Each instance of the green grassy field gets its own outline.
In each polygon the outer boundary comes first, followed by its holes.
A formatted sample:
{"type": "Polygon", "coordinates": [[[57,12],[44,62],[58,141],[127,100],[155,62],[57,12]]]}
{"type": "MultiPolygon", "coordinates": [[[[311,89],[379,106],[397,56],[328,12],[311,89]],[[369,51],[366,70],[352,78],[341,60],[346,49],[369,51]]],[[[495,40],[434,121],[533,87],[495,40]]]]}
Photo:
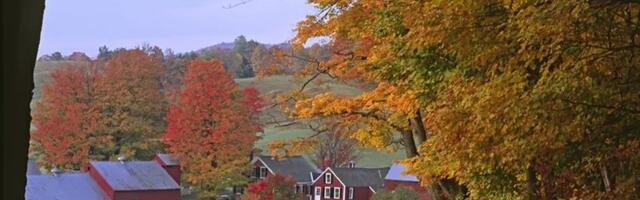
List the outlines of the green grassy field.
{"type": "MultiPolygon", "coordinates": [[[[357,166],[364,167],[386,167],[390,165],[393,161],[405,158],[404,153],[400,151],[396,152],[386,152],[368,148],[362,148],[358,153],[358,160],[356,160],[357,166]]],[[[313,134],[312,130],[301,128],[278,128],[270,127],[264,129],[264,133],[260,134],[263,137],[254,145],[265,153],[268,153],[266,146],[269,142],[276,140],[288,140],[297,138],[301,137],[305,137],[313,134]]],[[[310,158],[310,153],[306,153],[308,154],[304,154],[305,157],[310,158]]]]}

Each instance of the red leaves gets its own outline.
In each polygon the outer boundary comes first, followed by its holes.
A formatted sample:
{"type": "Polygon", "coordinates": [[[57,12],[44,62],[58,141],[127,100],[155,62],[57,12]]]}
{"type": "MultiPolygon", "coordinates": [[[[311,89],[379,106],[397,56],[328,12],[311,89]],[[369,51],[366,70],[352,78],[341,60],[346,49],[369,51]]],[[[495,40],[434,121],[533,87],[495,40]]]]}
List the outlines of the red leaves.
{"type": "Polygon", "coordinates": [[[74,169],[78,169],[87,162],[89,146],[88,133],[94,130],[96,126],[95,110],[91,104],[93,85],[93,78],[86,70],[86,68],[82,69],[78,66],[67,66],[56,69],[51,75],[51,82],[43,86],[42,93],[42,99],[36,102],[33,114],[33,123],[35,127],[31,134],[31,138],[36,144],[36,148],[42,152],[46,167],[50,167],[57,166],[61,168],[74,169]]]}
{"type": "Polygon", "coordinates": [[[254,113],[259,113],[264,105],[264,99],[261,98],[258,90],[254,87],[248,87],[243,89],[243,93],[244,95],[242,100],[241,101],[244,105],[248,106],[251,112],[254,113]]]}
{"type": "Polygon", "coordinates": [[[170,107],[166,118],[168,123],[163,140],[169,147],[169,151],[179,157],[188,182],[199,185],[205,185],[210,188],[200,188],[201,190],[212,191],[225,186],[219,184],[228,183],[226,179],[232,176],[241,176],[249,161],[249,155],[253,148],[253,143],[256,139],[256,133],[261,130],[260,125],[251,119],[251,111],[256,109],[250,106],[261,105],[256,91],[249,90],[247,97],[243,97],[233,79],[224,70],[222,63],[216,60],[207,61],[195,60],[188,64],[186,73],[183,78],[184,82],[178,102],[170,107]]]}
{"type": "Polygon", "coordinates": [[[276,174],[268,176],[264,179],[253,183],[248,185],[248,193],[257,196],[262,200],[271,200],[276,199],[287,200],[300,199],[301,195],[294,193],[294,189],[295,181],[292,177],[280,174],[276,174]]]}

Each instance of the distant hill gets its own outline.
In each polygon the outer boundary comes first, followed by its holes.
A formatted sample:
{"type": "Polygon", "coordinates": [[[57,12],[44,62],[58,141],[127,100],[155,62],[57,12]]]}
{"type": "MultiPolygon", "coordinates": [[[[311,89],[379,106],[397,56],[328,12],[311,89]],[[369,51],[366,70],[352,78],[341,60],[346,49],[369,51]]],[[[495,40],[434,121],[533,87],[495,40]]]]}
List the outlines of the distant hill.
{"type": "MultiPolygon", "coordinates": [[[[223,42],[221,43],[220,43],[202,48],[195,51],[196,52],[202,52],[215,49],[233,49],[234,47],[234,43],[232,42],[223,42]]],[[[262,45],[267,48],[276,47],[284,48],[288,48],[292,46],[287,42],[282,42],[284,43],[274,44],[269,44],[259,43],[262,45]]]]}

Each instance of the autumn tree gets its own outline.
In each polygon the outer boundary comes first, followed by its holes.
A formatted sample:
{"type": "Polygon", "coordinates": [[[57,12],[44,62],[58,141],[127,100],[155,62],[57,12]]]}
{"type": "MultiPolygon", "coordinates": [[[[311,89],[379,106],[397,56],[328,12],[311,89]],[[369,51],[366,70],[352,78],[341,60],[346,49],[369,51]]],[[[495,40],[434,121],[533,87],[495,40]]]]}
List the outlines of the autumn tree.
{"type": "Polygon", "coordinates": [[[31,133],[31,138],[35,145],[34,151],[40,154],[39,162],[46,168],[58,167],[63,169],[78,170],[84,165],[88,163],[89,157],[89,148],[92,143],[99,142],[96,138],[90,138],[90,135],[94,130],[96,126],[96,111],[93,106],[95,85],[94,80],[95,73],[93,75],[90,65],[67,65],[55,69],[50,75],[51,81],[46,83],[42,87],[42,96],[35,104],[32,115],[34,128],[31,133]]]}
{"type": "Polygon", "coordinates": [[[332,167],[347,167],[350,162],[357,160],[359,151],[358,148],[358,141],[352,138],[348,137],[345,127],[340,126],[334,119],[330,119],[323,121],[324,125],[321,129],[314,128],[314,130],[320,133],[318,136],[318,141],[313,144],[313,155],[312,159],[316,166],[321,166],[321,168],[332,167]]]}
{"type": "Polygon", "coordinates": [[[170,106],[167,116],[168,125],[162,140],[168,147],[169,152],[176,155],[180,160],[184,173],[183,177],[186,183],[195,186],[204,197],[211,197],[228,187],[246,184],[248,180],[244,174],[247,172],[254,143],[256,139],[256,133],[262,130],[260,125],[252,120],[252,109],[256,109],[254,97],[243,100],[244,96],[236,83],[224,70],[222,63],[216,60],[195,60],[188,64],[183,80],[184,84],[177,103],[170,106]],[[244,104],[249,103],[253,105],[244,104]]]}
{"type": "Polygon", "coordinates": [[[302,193],[296,193],[292,187],[295,183],[293,177],[280,174],[276,174],[272,176],[267,176],[265,179],[249,184],[247,192],[241,199],[246,200],[252,199],[259,200],[299,200],[303,199],[302,193]]]}
{"type": "Polygon", "coordinates": [[[361,126],[371,130],[358,133],[375,137],[364,142],[376,141],[375,136],[396,133],[414,137],[404,137],[403,146],[411,158],[406,161],[411,173],[417,174],[424,185],[434,185],[442,198],[469,197],[475,199],[535,199],[542,198],[631,199],[638,198],[636,191],[639,186],[637,167],[639,137],[636,130],[638,123],[638,79],[638,27],[640,4],[635,1],[417,1],[411,0],[389,1],[310,1],[320,9],[317,15],[309,16],[299,24],[294,44],[301,46],[312,37],[331,37],[333,57],[327,61],[310,60],[313,65],[299,72],[313,78],[320,73],[342,80],[366,80],[378,86],[370,92],[354,97],[342,97],[330,93],[307,96],[294,93],[297,117],[309,118],[331,115],[343,116],[346,122],[367,119],[361,126]],[[464,183],[464,188],[458,187],[456,183],[464,183]]]}
{"type": "Polygon", "coordinates": [[[159,138],[165,126],[164,118],[166,111],[166,105],[164,96],[161,91],[161,79],[163,72],[162,64],[157,58],[138,49],[126,50],[117,53],[106,62],[101,74],[97,77],[96,90],[96,108],[99,112],[97,134],[109,137],[111,141],[94,146],[92,153],[102,159],[112,159],[120,155],[131,157],[137,159],[150,159],[160,147],[159,138]]]}

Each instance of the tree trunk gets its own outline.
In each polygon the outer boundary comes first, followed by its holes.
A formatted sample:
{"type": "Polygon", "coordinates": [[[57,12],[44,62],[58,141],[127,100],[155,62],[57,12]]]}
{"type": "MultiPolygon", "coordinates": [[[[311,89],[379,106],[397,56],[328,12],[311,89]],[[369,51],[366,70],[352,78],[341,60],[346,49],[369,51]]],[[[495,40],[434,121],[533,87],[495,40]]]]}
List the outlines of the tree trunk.
{"type": "Polygon", "coordinates": [[[414,125],[416,140],[417,147],[423,143],[428,139],[428,135],[425,128],[424,124],[422,120],[421,110],[419,108],[416,112],[416,116],[412,119],[414,125]]]}
{"type": "Polygon", "coordinates": [[[604,187],[605,185],[605,190],[606,192],[610,192],[611,190],[610,182],[606,167],[607,166],[603,166],[599,169],[601,170],[601,174],[603,181],[604,187]]]}
{"type": "Polygon", "coordinates": [[[531,161],[527,170],[527,199],[530,200],[534,200],[538,199],[536,194],[537,186],[537,180],[536,173],[534,167],[535,162],[533,161],[531,161]]]}
{"type": "Polygon", "coordinates": [[[411,158],[417,156],[418,154],[416,145],[414,140],[412,131],[410,130],[401,130],[402,135],[406,153],[407,158],[411,158]]]}

